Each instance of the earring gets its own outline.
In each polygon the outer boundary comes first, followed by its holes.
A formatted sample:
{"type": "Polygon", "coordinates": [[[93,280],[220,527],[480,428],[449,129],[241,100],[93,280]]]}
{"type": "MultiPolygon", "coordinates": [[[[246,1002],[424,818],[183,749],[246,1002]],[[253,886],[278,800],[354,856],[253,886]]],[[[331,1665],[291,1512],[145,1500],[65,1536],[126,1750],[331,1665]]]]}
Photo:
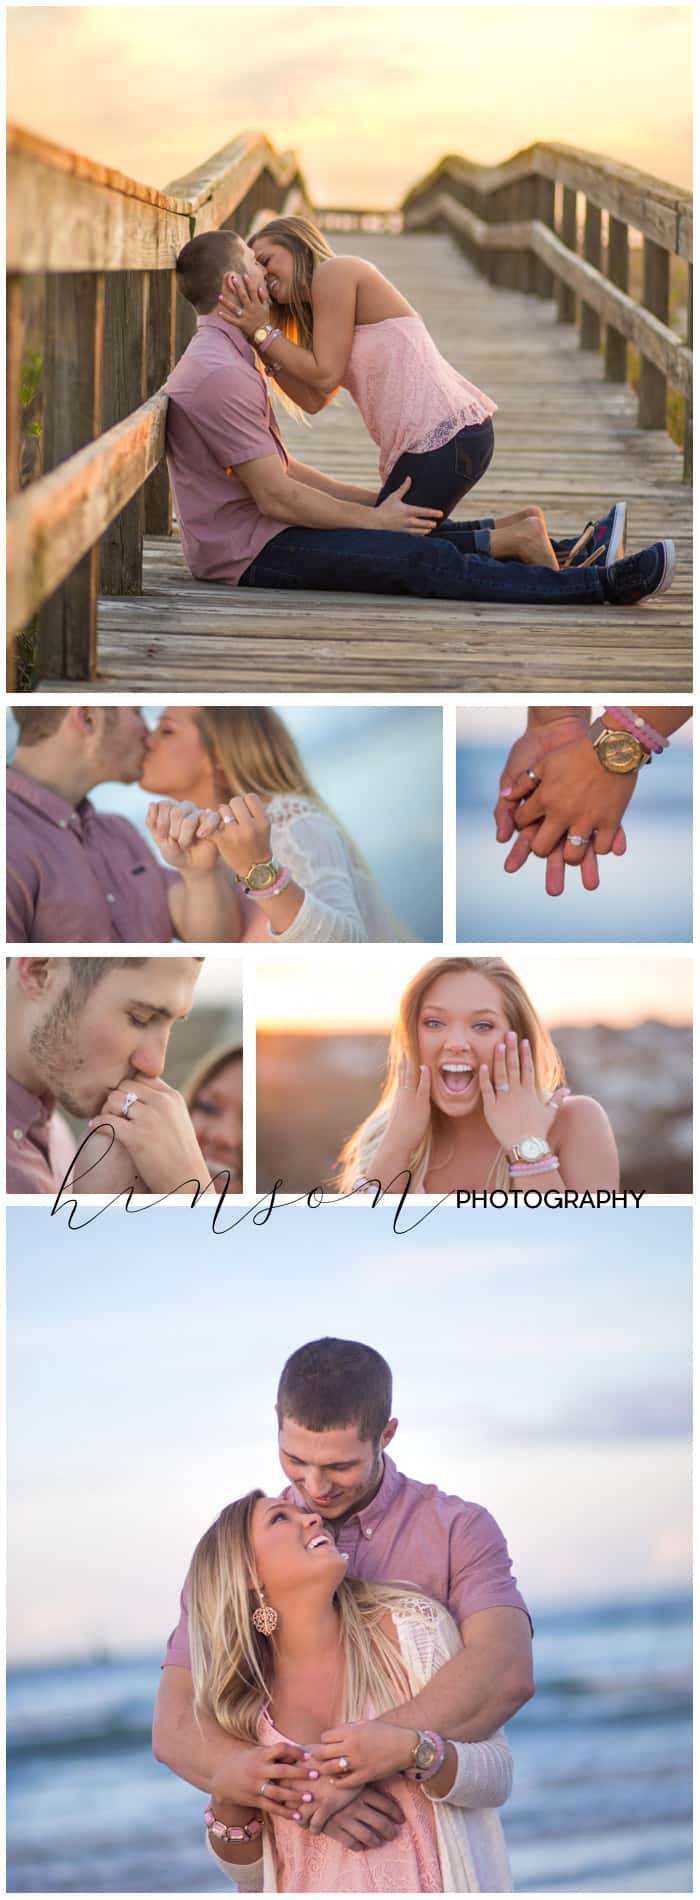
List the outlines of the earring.
{"type": "Polygon", "coordinates": [[[278,1621],[278,1613],[276,1609],[265,1602],[263,1590],[258,1590],[259,1607],[254,1610],[252,1618],[254,1626],[258,1632],[268,1637],[275,1631],[278,1621]]]}

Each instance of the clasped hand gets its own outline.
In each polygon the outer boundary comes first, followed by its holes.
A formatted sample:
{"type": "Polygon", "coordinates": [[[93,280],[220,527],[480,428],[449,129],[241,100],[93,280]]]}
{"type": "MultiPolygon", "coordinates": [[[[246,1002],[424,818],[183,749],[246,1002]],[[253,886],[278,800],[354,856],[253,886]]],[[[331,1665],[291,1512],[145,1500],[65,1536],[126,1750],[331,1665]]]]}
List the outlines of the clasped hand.
{"type": "Polygon", "coordinates": [[[549,895],[558,896],[564,891],[566,865],[579,866],[583,887],[590,892],[599,886],[597,857],[611,852],[618,857],[626,851],[626,838],[620,822],[636,783],[636,774],[622,776],[611,774],[600,764],[584,725],[571,717],[544,727],[528,728],[512,748],[500,779],[500,793],[494,810],[497,840],[505,844],[518,834],[503,866],[509,874],[520,870],[531,853],[546,860],[545,888],[549,895]],[[578,845],[571,844],[568,833],[589,841],[578,845]]]}

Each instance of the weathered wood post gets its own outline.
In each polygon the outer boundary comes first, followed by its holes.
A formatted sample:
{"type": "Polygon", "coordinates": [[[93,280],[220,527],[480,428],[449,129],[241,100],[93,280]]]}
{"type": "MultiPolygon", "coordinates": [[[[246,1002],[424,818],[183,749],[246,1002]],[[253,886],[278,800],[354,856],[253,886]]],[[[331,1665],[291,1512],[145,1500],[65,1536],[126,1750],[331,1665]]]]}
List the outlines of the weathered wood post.
{"type": "MultiPolygon", "coordinates": [[[[587,199],[586,204],[584,231],[584,259],[600,271],[601,264],[602,240],[602,216],[600,208],[594,205],[587,199]]],[[[600,345],[600,319],[598,313],[583,300],[581,309],[580,342],[582,348],[597,350],[600,345]]]]}
{"type": "MultiPolygon", "coordinates": [[[[576,255],[577,249],[577,191],[563,185],[561,218],[558,234],[561,241],[576,255]]],[[[558,290],[558,317],[560,322],[571,324],[576,322],[576,299],[574,290],[560,279],[558,290]]]]}
{"type": "MultiPolygon", "coordinates": [[[[645,235],[643,247],[643,277],[642,304],[667,325],[669,316],[670,261],[669,252],[645,235]]],[[[638,421],[640,427],[647,429],[666,429],[667,379],[659,368],[642,354],[640,366],[638,421]]]]}
{"type": "MultiPolygon", "coordinates": [[[[692,483],[693,475],[693,408],[692,392],[685,398],[684,459],[683,479],[685,483],[692,483]]],[[[693,341],[693,265],[688,264],[687,320],[687,345],[692,351],[693,341]]]]}
{"type": "MultiPolygon", "coordinates": [[[[535,217],[548,228],[554,231],[555,215],[555,180],[539,175],[535,181],[535,217]]],[[[535,275],[537,295],[545,299],[552,299],[554,292],[554,279],[552,271],[542,259],[537,258],[535,275]]]]}
{"type": "MultiPolygon", "coordinates": [[[[149,274],[141,271],[112,271],[107,275],[105,291],[104,357],[102,427],[106,430],[121,421],[139,407],[146,397],[146,371],[149,274]]],[[[144,489],[140,490],[107,527],[101,542],[100,583],[102,592],[108,596],[135,595],[142,591],[144,516],[144,489]]]]}
{"type": "MultiPolygon", "coordinates": [[[[46,309],[43,463],[47,473],[101,434],[101,414],[104,313],[104,275],[99,272],[53,273],[47,278],[46,309]]],[[[96,665],[97,610],[99,575],[99,548],[97,544],[77,565],[62,586],[44,603],[37,618],[38,664],[42,677],[71,679],[91,677],[96,665]]]]}
{"type": "MultiPolygon", "coordinates": [[[[176,288],[174,271],[161,270],[149,273],[146,375],[147,394],[152,395],[166,381],[175,361],[176,335],[176,288]]],[[[144,492],[145,535],[165,536],[170,534],[172,526],[172,506],[166,461],[164,457],[147,481],[144,492]]]]}
{"type": "MultiPolygon", "coordinates": [[[[627,224],[610,214],[608,233],[608,255],[607,274],[611,282],[625,293],[629,292],[629,245],[627,224]]],[[[605,350],[605,375],[607,380],[625,383],[627,378],[627,339],[610,321],[606,327],[605,350]]]]}

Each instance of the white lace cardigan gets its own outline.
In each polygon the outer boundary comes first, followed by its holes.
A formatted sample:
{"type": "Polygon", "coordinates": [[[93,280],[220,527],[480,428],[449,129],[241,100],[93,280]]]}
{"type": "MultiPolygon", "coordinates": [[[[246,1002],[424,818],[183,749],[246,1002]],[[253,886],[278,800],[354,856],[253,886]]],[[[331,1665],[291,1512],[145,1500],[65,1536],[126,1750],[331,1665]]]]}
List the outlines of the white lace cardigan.
{"type": "MultiPolygon", "coordinates": [[[[430,1796],[430,1783],[415,1786],[420,1798],[432,1799],[435,1810],[436,1831],[444,1892],[512,1892],[512,1883],[501,1822],[496,1809],[506,1801],[512,1788],[512,1755],[502,1729],[487,1740],[473,1743],[454,1742],[458,1760],[456,1779],[447,1797],[430,1796]]],[[[459,1633],[447,1610],[414,1596],[392,1611],[412,1695],[417,1695],[461,1648],[459,1633]]],[[[263,1855],[254,1863],[238,1864],[222,1861],[206,1838],[209,1850],[221,1872],[245,1892],[277,1892],[272,1847],[267,1829],[263,1830],[263,1855]]]]}
{"type": "Polygon", "coordinates": [[[335,820],[307,796],[299,794],[273,794],[266,805],[271,826],[271,849],[278,860],[287,867],[306,894],[300,910],[286,931],[277,933],[267,926],[271,940],[285,942],[395,942],[409,936],[384,903],[376,878],[356,860],[335,820]]]}

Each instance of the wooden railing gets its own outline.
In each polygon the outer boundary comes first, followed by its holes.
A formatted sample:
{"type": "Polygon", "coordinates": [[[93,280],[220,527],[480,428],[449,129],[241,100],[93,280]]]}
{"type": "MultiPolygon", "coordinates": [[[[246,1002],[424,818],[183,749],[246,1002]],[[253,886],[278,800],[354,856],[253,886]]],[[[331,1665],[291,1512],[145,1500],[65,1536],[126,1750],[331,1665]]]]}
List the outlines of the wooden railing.
{"type": "Polygon", "coordinates": [[[262,217],[283,211],[310,211],[295,155],[277,153],[261,133],[244,133],[162,193],[12,126],[8,133],[7,312],[8,672],[13,685],[16,637],[30,627],[36,667],[43,678],[87,678],[96,674],[97,594],[136,594],[142,590],[143,533],[169,533],[171,501],[164,457],[165,379],[195,330],[195,314],[175,291],[174,259],[187,239],[209,229],[234,228],[246,235],[262,217]]]}
{"type": "Polygon", "coordinates": [[[578,324],[582,348],[600,349],[604,328],[605,374],[612,382],[628,380],[628,343],[634,344],[640,356],[638,422],[643,429],[667,428],[667,384],[679,390],[685,400],[685,480],[692,477],[692,202],[690,193],[608,158],[559,144],[537,144],[490,168],[448,155],[407,194],[402,207],[406,231],[447,227],[474,263],[495,284],[557,300],[560,321],[578,324]],[[670,326],[670,260],[675,257],[687,264],[686,340],[681,339],[670,326]],[[640,235],[642,246],[640,298],[628,294],[634,253],[629,230],[640,235]]]}

